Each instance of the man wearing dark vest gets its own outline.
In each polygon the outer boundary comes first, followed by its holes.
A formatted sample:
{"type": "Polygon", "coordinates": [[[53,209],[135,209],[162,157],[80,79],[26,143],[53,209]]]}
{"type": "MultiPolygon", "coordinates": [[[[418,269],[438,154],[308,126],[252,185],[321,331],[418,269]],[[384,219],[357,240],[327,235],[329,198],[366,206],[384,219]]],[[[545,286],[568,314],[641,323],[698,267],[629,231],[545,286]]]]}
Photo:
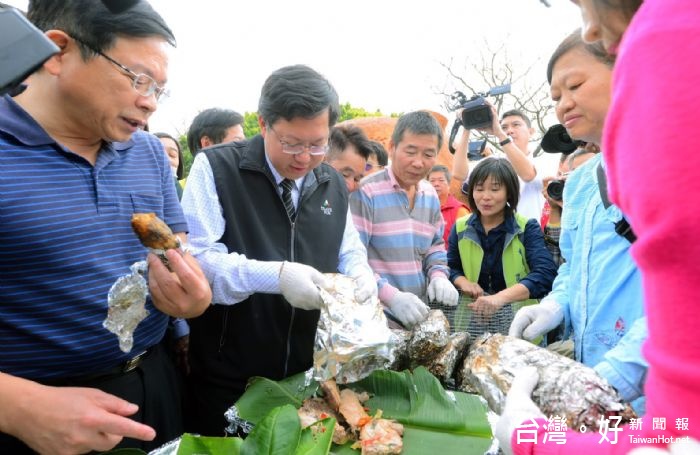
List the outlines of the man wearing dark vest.
{"type": "Polygon", "coordinates": [[[258,376],[279,380],[312,367],[313,343],[321,304],[318,288],[326,285],[323,273],[340,272],[357,279],[356,299],[363,301],[377,294],[376,281],[367,262],[366,252],[349,214],[347,189],[342,176],[322,160],[328,149],[330,130],[339,116],[338,94],[326,79],[311,68],[298,65],[279,69],[269,76],[262,89],[258,112],[261,133],[248,141],[214,146],[198,153],[191,170],[182,203],[190,229],[190,245],[212,287],[213,305],[202,316],[190,320],[190,396],[192,408],[186,430],[206,435],[223,435],[226,424],[223,413],[242,395],[249,377],[258,376]]]}

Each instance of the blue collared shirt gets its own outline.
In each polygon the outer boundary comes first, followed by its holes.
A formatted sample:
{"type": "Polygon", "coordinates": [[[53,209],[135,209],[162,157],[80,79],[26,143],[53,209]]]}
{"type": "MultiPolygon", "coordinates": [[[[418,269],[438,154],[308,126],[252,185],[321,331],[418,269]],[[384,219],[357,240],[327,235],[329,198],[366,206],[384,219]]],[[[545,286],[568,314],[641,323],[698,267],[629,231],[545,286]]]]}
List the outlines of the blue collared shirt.
{"type": "Polygon", "coordinates": [[[575,358],[588,366],[595,366],[602,362],[609,364],[597,368],[628,400],[641,393],[647,364],[642,356],[641,345],[646,336],[646,325],[643,320],[644,314],[641,274],[630,254],[630,243],[614,231],[614,223],[623,217],[619,208],[613,205],[605,208],[601,199],[595,170],[604,156],[598,154],[572,173],[567,179],[563,196],[565,204],[561,221],[560,249],[566,262],[560,267],[549,296],[562,306],[567,327],[573,331],[575,358]]]}
{"type": "Polygon", "coordinates": [[[176,232],[186,232],[187,228],[176,194],[169,165],[158,138],[139,131],[126,143],[104,143],[94,165],[56,142],[32,117],[8,96],[0,98],[0,244],[0,339],[4,341],[0,357],[0,371],[31,379],[74,376],[103,372],[159,342],[165,331],[168,318],[148,301],[146,305],[149,315],[136,328],[132,353],[124,353],[119,349],[117,337],[101,326],[107,314],[107,297],[109,289],[119,277],[128,273],[130,265],[146,258],[147,252],[133,232],[130,222],[134,212],[154,212],[176,232]]]}

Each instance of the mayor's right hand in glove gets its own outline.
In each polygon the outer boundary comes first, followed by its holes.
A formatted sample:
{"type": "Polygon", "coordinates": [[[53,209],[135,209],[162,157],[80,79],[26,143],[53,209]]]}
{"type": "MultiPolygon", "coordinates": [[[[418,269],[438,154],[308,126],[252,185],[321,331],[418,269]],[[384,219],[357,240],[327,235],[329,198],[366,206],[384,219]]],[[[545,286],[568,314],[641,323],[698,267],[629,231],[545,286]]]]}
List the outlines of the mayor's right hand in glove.
{"type": "Polygon", "coordinates": [[[509,331],[509,335],[514,337],[521,338],[531,341],[539,336],[552,330],[558,326],[563,320],[564,316],[562,308],[556,301],[546,299],[537,304],[526,306],[520,309],[516,314],[511,324],[509,331]]]}
{"type": "Polygon", "coordinates": [[[422,321],[427,317],[429,310],[428,306],[419,298],[412,293],[399,291],[386,303],[391,312],[406,328],[410,328],[417,323],[422,321]]]}
{"type": "Polygon", "coordinates": [[[322,301],[318,287],[327,288],[331,286],[329,280],[320,272],[312,267],[304,264],[293,262],[284,262],[280,268],[279,283],[281,293],[290,304],[295,307],[306,310],[311,310],[320,309],[322,301]]]}

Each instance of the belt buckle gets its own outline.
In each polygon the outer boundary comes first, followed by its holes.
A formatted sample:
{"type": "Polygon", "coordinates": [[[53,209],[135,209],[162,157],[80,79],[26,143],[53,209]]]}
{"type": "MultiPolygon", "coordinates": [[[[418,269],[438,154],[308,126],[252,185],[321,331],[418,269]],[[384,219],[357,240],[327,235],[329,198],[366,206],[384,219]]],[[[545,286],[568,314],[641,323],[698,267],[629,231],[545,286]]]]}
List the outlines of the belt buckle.
{"type": "Polygon", "coordinates": [[[141,362],[147,351],[145,351],[141,353],[125,362],[123,369],[123,373],[127,373],[133,370],[140,365],[141,362]]]}

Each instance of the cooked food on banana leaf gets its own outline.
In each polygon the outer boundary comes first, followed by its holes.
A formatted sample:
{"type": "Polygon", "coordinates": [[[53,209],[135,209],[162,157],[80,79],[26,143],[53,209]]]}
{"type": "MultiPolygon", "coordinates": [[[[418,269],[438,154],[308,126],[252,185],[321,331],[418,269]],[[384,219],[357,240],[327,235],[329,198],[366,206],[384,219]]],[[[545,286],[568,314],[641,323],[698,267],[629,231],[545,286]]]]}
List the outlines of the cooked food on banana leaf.
{"type": "MultiPolygon", "coordinates": [[[[348,425],[349,429],[346,433],[349,439],[356,440],[359,434],[359,441],[356,448],[361,448],[363,455],[400,454],[403,446],[402,436],[403,432],[403,426],[395,421],[381,418],[381,411],[376,417],[371,417],[366,411],[362,403],[369,399],[369,395],[365,393],[359,394],[350,389],[339,391],[335,381],[329,380],[321,384],[327,406],[338,423],[334,431],[333,441],[337,443],[336,437],[339,433],[338,427],[341,422],[348,425]]],[[[304,419],[312,413],[309,409],[321,407],[314,401],[306,400],[302,409],[306,407],[304,419]]],[[[302,426],[306,427],[313,423],[309,417],[306,421],[302,419],[302,426]]],[[[300,418],[303,412],[299,410],[300,418]]]]}
{"type": "Polygon", "coordinates": [[[359,395],[350,389],[345,389],[340,392],[341,402],[339,411],[343,416],[354,432],[359,431],[359,442],[352,447],[360,446],[363,455],[401,454],[403,446],[403,425],[395,421],[381,418],[381,413],[374,417],[368,415],[361,403],[361,399],[369,399],[366,394],[359,395]]]}
{"type": "Polygon", "coordinates": [[[169,226],[153,213],[135,213],[132,217],[131,224],[134,231],[137,235],[143,245],[149,248],[164,250],[178,248],[180,247],[180,241],[178,237],[174,235],[169,226]]]}
{"type": "MultiPolygon", "coordinates": [[[[620,426],[636,416],[632,409],[607,382],[592,369],[580,363],[523,340],[503,335],[484,334],[472,346],[462,368],[462,373],[466,383],[476,388],[496,413],[501,413],[515,373],[524,366],[533,366],[537,368],[540,376],[539,382],[533,392],[533,400],[547,417],[552,416],[564,417],[569,428],[579,431],[583,428],[597,431],[599,422],[612,415],[622,416],[620,426]]],[[[460,389],[465,390],[464,384],[460,389]]]]}
{"type": "Polygon", "coordinates": [[[311,397],[303,401],[302,407],[297,410],[300,420],[302,428],[308,427],[325,418],[332,417],[336,419],[336,423],[334,428],[332,440],[336,444],[344,444],[350,440],[354,440],[351,435],[340,423],[338,413],[322,398],[311,397]]]}

